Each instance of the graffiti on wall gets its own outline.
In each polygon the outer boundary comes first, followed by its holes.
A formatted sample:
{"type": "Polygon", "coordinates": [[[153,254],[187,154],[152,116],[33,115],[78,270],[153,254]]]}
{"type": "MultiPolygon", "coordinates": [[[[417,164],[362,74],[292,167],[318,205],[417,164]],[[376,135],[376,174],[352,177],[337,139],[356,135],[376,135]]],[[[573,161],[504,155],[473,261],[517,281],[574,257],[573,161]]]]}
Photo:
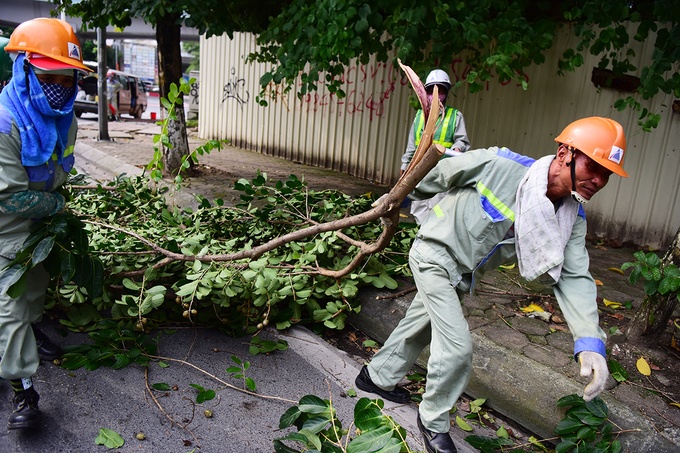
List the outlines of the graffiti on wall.
{"type": "MultiPolygon", "coordinates": [[[[396,68],[390,63],[379,62],[366,65],[350,65],[340,77],[346,96],[341,98],[334,93],[314,91],[298,97],[297,102],[302,111],[341,116],[346,115],[367,114],[370,121],[381,118],[386,112],[387,103],[391,96],[399,85],[404,86],[409,84],[407,78],[396,68]]],[[[263,92],[261,98],[269,103],[280,103],[286,111],[291,112],[290,98],[285,91],[282,85],[270,82],[263,92]]],[[[461,59],[455,59],[450,63],[449,70],[453,82],[465,81],[472,68],[461,59]]],[[[224,88],[225,96],[223,100],[229,97],[237,97],[232,94],[239,88],[243,91],[244,80],[233,76],[224,88]]],[[[514,82],[518,86],[522,85],[513,81],[499,82],[503,87],[514,82]]],[[[490,87],[490,81],[485,81],[485,88],[487,92],[490,87]]],[[[528,76],[523,74],[524,79],[529,82],[528,76]]],[[[236,70],[232,68],[232,76],[236,70]]],[[[236,98],[241,102],[242,98],[236,98]]]]}
{"type": "MultiPolygon", "coordinates": [[[[345,97],[341,98],[334,93],[310,92],[298,98],[298,105],[304,112],[320,112],[324,115],[345,115],[368,114],[370,121],[385,115],[387,102],[398,85],[409,85],[406,77],[397,72],[392,64],[382,63],[377,63],[366,65],[350,65],[341,76],[340,80],[344,85],[345,97]],[[370,87],[375,87],[372,91],[370,87]]],[[[269,102],[281,103],[286,110],[290,112],[289,98],[284,91],[282,86],[270,82],[261,97],[269,102]]]]}
{"type": "Polygon", "coordinates": [[[190,89],[189,93],[190,103],[189,108],[192,110],[197,110],[198,109],[199,101],[199,92],[200,94],[199,86],[199,82],[195,82],[190,85],[190,89]]]}
{"type": "Polygon", "coordinates": [[[408,85],[408,80],[390,63],[379,62],[366,65],[350,65],[340,77],[340,81],[344,84],[345,98],[339,98],[335,93],[323,93],[315,92],[306,94],[300,99],[301,107],[308,112],[322,112],[322,114],[334,114],[338,116],[346,115],[369,114],[369,121],[382,117],[386,111],[386,103],[398,85],[408,85]],[[371,86],[376,88],[369,92],[371,86]]]}
{"type": "Polygon", "coordinates": [[[236,68],[232,67],[230,71],[231,75],[228,80],[223,89],[222,103],[229,99],[234,99],[243,110],[243,105],[247,103],[249,99],[249,93],[245,88],[246,80],[236,75],[236,68]]]}
{"type": "Polygon", "coordinates": [[[284,87],[280,84],[276,84],[271,80],[261,95],[261,99],[266,101],[269,103],[276,103],[280,102],[286,110],[286,111],[291,112],[288,103],[288,97],[284,91],[284,87]]]}

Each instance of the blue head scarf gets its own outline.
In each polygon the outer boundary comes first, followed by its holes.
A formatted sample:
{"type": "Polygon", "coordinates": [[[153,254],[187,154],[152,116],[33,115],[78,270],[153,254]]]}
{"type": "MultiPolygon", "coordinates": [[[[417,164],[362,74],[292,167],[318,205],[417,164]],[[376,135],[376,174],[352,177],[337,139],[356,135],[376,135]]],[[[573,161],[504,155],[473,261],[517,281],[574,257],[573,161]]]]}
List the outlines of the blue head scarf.
{"type": "Polygon", "coordinates": [[[73,108],[77,90],[73,90],[72,94],[60,110],[55,110],[50,105],[31,66],[25,62],[25,54],[19,54],[14,62],[12,79],[0,94],[0,102],[11,114],[19,130],[21,139],[21,158],[23,166],[36,166],[44,164],[56,150],[58,158],[58,164],[62,162],[64,151],[68,142],[68,132],[74,119],[73,108]]]}

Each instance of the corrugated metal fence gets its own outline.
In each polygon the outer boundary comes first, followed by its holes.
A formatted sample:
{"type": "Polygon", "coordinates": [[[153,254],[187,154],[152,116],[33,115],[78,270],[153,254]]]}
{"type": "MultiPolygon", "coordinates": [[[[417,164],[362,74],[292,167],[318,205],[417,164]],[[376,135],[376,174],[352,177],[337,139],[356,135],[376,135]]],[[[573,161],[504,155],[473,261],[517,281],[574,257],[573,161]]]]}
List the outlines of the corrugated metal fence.
{"type": "MultiPolygon", "coordinates": [[[[232,40],[225,36],[201,39],[201,100],[199,108],[199,133],[202,138],[229,139],[233,145],[307,164],[328,168],[387,185],[394,183],[398,177],[400,160],[415,110],[407,103],[412,90],[400,70],[389,63],[356,64],[347,68],[344,75],[346,98],[339,99],[322,88],[299,99],[292,93],[284,94],[280,86],[270,85],[265,95],[269,107],[258,106],[259,78],[267,70],[263,64],[245,64],[245,57],[256,49],[254,35],[237,33],[232,40]]],[[[557,77],[557,60],[570,36],[566,33],[543,65],[530,68],[526,75],[530,87],[527,92],[514,83],[502,85],[491,80],[481,92],[470,94],[460,90],[449,95],[448,104],[462,110],[473,149],[497,145],[534,157],[551,154],[557,149],[553,139],[567,124],[577,118],[596,115],[614,118],[624,126],[628,141],[625,168],[632,177],[624,179],[613,176],[607,187],[586,206],[590,232],[595,235],[657,248],[665,248],[680,225],[679,193],[680,181],[679,163],[680,115],[669,113],[673,97],[660,98],[646,106],[652,111],[662,113],[661,124],[651,133],[645,133],[637,125],[637,116],[631,111],[617,112],[612,105],[623,94],[614,90],[596,88],[590,80],[595,58],[587,58],[581,70],[557,77]]],[[[468,70],[463,60],[455,60],[445,67],[453,81],[465,79],[468,70]]],[[[641,59],[651,54],[651,40],[638,51],[641,59]]]]}

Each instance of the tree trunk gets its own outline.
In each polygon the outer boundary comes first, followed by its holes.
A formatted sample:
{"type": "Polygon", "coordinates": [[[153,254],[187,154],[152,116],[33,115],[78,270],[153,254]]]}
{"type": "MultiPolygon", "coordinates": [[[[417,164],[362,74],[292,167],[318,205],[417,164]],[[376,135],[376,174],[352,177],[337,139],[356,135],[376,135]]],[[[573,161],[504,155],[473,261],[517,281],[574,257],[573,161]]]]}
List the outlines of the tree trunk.
{"type": "MultiPolygon", "coordinates": [[[[634,343],[643,344],[651,346],[657,343],[660,337],[666,329],[674,311],[678,301],[676,293],[662,295],[657,293],[652,295],[645,296],[640,307],[631,320],[626,333],[628,340],[634,343]]],[[[662,269],[671,263],[680,266],[680,228],[678,230],[673,241],[662,260],[662,269]]]]}
{"type": "MultiPolygon", "coordinates": [[[[158,46],[159,78],[160,96],[167,98],[171,83],[179,84],[182,74],[181,50],[180,45],[180,34],[181,28],[179,15],[171,14],[158,18],[156,26],[156,35],[158,46]]],[[[166,147],[162,149],[164,167],[163,171],[165,176],[174,176],[178,174],[183,156],[189,155],[189,149],[183,104],[176,104],[175,113],[175,119],[168,120],[168,137],[171,147],[166,147]]]]}

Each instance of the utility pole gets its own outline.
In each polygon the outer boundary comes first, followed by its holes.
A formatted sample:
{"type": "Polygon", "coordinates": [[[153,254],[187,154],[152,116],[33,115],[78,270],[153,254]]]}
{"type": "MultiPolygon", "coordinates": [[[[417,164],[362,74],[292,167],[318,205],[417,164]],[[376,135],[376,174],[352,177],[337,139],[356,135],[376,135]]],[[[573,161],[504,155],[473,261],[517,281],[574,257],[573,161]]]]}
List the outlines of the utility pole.
{"type": "Polygon", "coordinates": [[[107,66],[106,51],[106,29],[99,27],[97,30],[97,45],[99,61],[98,62],[98,125],[99,129],[98,140],[110,141],[108,126],[108,105],[106,79],[107,66]]]}

